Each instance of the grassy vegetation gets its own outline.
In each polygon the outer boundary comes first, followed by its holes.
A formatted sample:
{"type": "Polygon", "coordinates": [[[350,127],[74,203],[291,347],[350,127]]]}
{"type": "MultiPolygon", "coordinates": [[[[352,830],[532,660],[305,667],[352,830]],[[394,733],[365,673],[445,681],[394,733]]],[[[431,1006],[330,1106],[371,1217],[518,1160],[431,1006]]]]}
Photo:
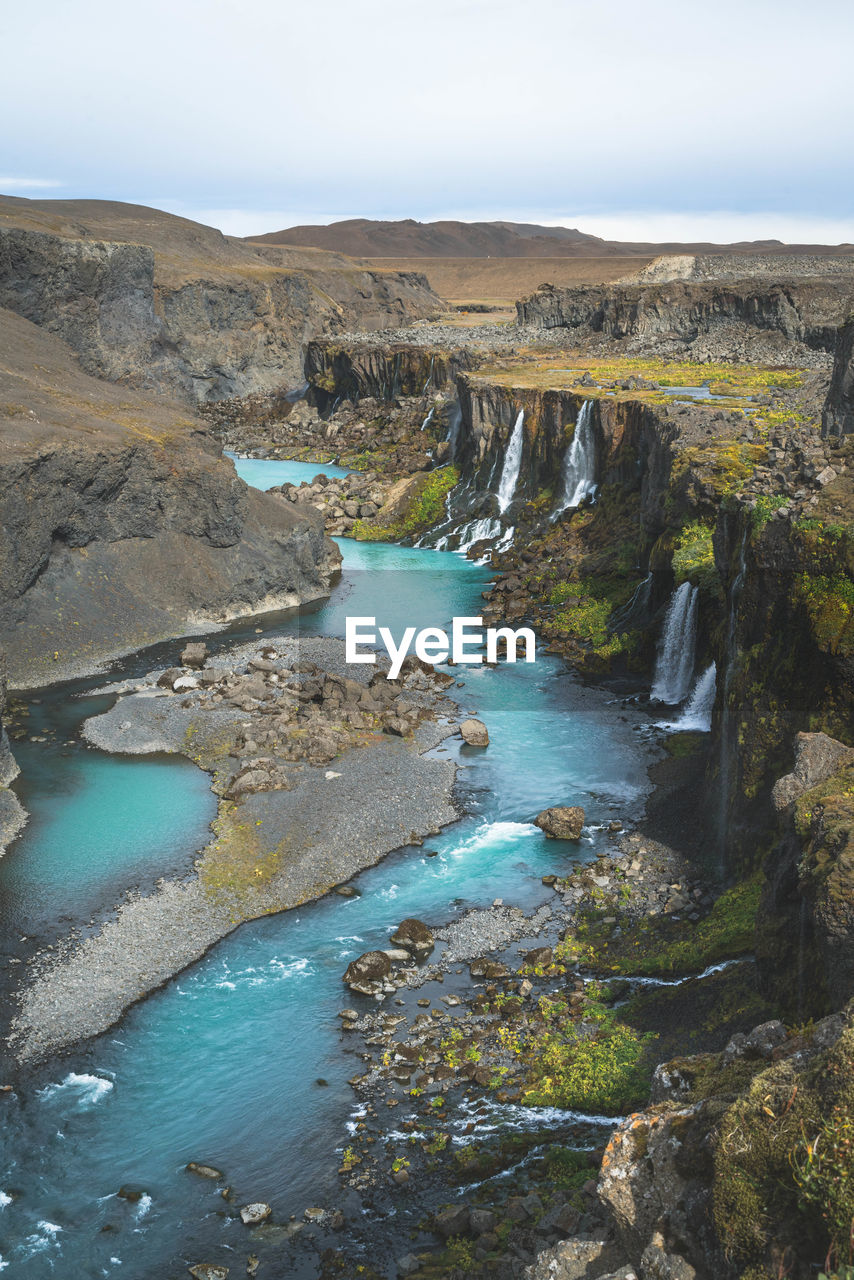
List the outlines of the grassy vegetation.
{"type": "Polygon", "coordinates": [[[554,955],[560,960],[585,964],[602,972],[654,976],[699,972],[709,965],[750,952],[753,948],[755,920],[761,892],[762,876],[758,872],[750,878],[732,887],[718,898],[708,915],[697,923],[683,921],[675,922],[666,917],[649,917],[637,923],[624,925],[619,937],[613,938],[613,926],[604,923],[602,918],[611,908],[579,920],[573,937],[558,945],[554,955]]]}
{"type": "Polygon", "coordinates": [[[802,574],[798,583],[798,596],[809,614],[814,634],[819,646],[834,654],[849,655],[854,649],[854,581],[845,573],[832,576],[802,574]]]}
{"type": "Polygon", "coordinates": [[[443,515],[446,496],[459,480],[459,470],[452,465],[415,476],[412,496],[399,516],[393,523],[383,525],[378,521],[358,520],[353,527],[352,536],[361,541],[398,541],[418,535],[437,522],[443,515]]]}
{"type": "Polygon", "coordinates": [[[555,1023],[538,1039],[529,1074],[529,1084],[523,1094],[526,1104],[578,1109],[607,1114],[621,1114],[645,1102],[649,1092],[650,1072],[646,1046],[653,1037],[639,1032],[617,1020],[615,1014],[591,1003],[587,1006],[584,1024],[565,1023],[559,1007],[553,1015],[555,1023]]]}
{"type": "MultiPolygon", "coordinates": [[[[776,368],[767,366],[666,360],[654,358],[630,357],[601,361],[565,356],[540,358],[531,353],[516,361],[502,361],[480,368],[477,375],[505,385],[543,389],[573,389],[586,371],[599,384],[620,383],[634,377],[674,388],[709,385],[713,395],[725,397],[724,407],[736,407],[753,397],[775,391],[793,391],[803,386],[803,371],[795,368],[776,368]]],[[[663,402],[677,398],[658,389],[639,389],[624,391],[617,387],[615,396],[663,402]]],[[[584,395],[593,398],[606,394],[612,387],[584,387],[584,395]]],[[[767,422],[774,416],[774,411],[762,412],[767,422]]],[[[779,416],[787,420],[796,415],[784,411],[779,416]]],[[[713,407],[721,407],[721,401],[714,401],[713,407]]]]}
{"type": "Polygon", "coordinates": [[[673,480],[677,480],[691,469],[706,475],[717,499],[721,500],[738,492],[752,475],[756,467],[766,461],[767,449],[763,442],[726,439],[719,439],[697,446],[692,446],[681,451],[673,467],[673,480]]]}
{"type": "Polygon", "coordinates": [[[688,580],[711,593],[720,593],[721,585],[715,563],[713,543],[713,527],[701,522],[696,522],[684,527],[677,536],[672,563],[676,583],[680,584],[688,580]]]}
{"type": "Polygon", "coordinates": [[[614,609],[625,603],[631,591],[631,585],[619,576],[591,577],[576,581],[559,582],[551,591],[547,602],[556,609],[551,619],[553,626],[563,633],[589,646],[598,657],[604,659],[631,652],[637,641],[636,632],[612,633],[608,624],[614,609]],[[578,601],[562,608],[569,601],[578,601]]]}

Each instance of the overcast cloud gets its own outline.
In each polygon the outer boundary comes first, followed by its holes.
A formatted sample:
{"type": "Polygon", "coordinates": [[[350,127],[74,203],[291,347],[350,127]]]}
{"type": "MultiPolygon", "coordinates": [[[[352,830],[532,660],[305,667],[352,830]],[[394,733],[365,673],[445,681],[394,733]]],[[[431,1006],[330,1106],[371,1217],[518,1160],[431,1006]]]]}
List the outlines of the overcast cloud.
{"type": "Polygon", "coordinates": [[[16,195],[119,198],[170,208],[243,234],[332,217],[496,217],[566,223],[621,238],[775,236],[854,241],[854,169],[852,162],[854,6],[842,0],[723,0],[713,6],[667,0],[581,4],[573,0],[434,0],[428,5],[396,0],[148,0],[143,6],[94,0],[44,0],[37,6],[17,5],[0,23],[5,55],[1,91],[0,189],[16,195]]]}

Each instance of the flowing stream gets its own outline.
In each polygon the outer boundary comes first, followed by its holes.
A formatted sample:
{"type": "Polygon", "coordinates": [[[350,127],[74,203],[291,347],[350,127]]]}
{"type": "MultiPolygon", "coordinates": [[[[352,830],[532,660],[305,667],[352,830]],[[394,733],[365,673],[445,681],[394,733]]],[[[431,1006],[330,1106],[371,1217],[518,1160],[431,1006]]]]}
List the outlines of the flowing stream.
{"type": "MultiPolygon", "coordinates": [[[[437,924],[497,896],[531,909],[549,897],[540,877],[566,870],[567,847],[544,837],[530,821],[547,804],[583,804],[589,819],[581,855],[593,857],[609,840],[601,825],[638,816],[649,788],[647,769],[654,751],[637,722],[616,714],[605,693],[583,687],[556,659],[542,654],[535,665],[454,668],[462,711],[480,713],[490,728],[491,747],[479,753],[449,739],[437,751],[460,762],[457,792],[464,816],[423,848],[405,848],[355,879],[358,897],[330,896],[317,903],[241,926],[199,962],[129,1011],[115,1028],[78,1049],[28,1072],[3,1099],[4,1124],[0,1148],[0,1265],[28,1280],[113,1276],[134,1280],[185,1274],[187,1263],[218,1261],[241,1273],[252,1242],[233,1207],[257,1199],[271,1202],[277,1223],[313,1204],[334,1204],[340,1195],[335,1172],[354,1098],[346,1080],[361,1066],[341,1037],[337,1012],[353,1000],[340,978],[351,957],[388,943],[389,933],[407,915],[437,924]],[[222,1168],[236,1198],[229,1207],[216,1186],[185,1172],[191,1159],[222,1168]],[[123,1185],[140,1195],[131,1201],[116,1195],[123,1185]]],[[[109,699],[87,696],[102,678],[45,691],[31,709],[31,741],[19,748],[31,824],[0,864],[4,893],[2,955],[12,976],[26,936],[85,927],[119,899],[121,886],[149,890],[158,876],[189,870],[214,811],[206,777],[181,758],[114,758],[85,747],[75,733],[81,720],[104,709],[109,699]]],[[[329,601],[309,614],[270,621],[264,633],[342,634],[347,614],[376,615],[379,625],[447,626],[453,616],[476,615],[489,572],[449,552],[342,541],[344,572],[329,601]]],[[[262,487],[281,482],[278,470],[301,465],[240,461],[240,474],[262,487]]],[[[181,641],[131,660],[138,671],[175,662],[181,641]]]]}

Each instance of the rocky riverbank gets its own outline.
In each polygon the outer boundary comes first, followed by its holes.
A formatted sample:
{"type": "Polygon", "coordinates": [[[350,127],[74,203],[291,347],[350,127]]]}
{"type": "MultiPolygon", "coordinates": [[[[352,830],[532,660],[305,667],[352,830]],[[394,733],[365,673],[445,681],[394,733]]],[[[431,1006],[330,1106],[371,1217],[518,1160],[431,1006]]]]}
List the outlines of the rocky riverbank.
{"type": "Polygon", "coordinates": [[[343,643],[330,639],[283,639],[206,659],[203,646],[192,644],[183,652],[184,665],[108,691],[119,694],[113,710],[86,723],[87,738],[104,750],[136,754],[164,751],[182,752],[210,773],[219,804],[213,840],[201,853],[188,879],[160,882],[155,893],[131,898],[92,935],[68,939],[37,958],[25,980],[12,1037],[19,1059],[27,1062],[107,1028],[130,1005],[193,961],[241,921],[313,900],[398,847],[421,841],[458,817],[451,798],[455,769],[451,762],[424,754],[455,730],[456,706],[442,693],[453,681],[410,659],[396,682],[359,666],[355,679],[343,660],[343,643]]]}

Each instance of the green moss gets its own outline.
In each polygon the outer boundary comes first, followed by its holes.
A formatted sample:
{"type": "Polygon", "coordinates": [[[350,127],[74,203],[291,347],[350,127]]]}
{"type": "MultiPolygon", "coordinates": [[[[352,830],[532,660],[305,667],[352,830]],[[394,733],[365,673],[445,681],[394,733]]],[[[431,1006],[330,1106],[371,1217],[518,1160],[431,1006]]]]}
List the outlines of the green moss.
{"type": "Polygon", "coordinates": [[[709,914],[699,922],[674,922],[666,917],[650,917],[636,924],[625,925],[618,937],[612,937],[611,926],[605,925],[601,917],[593,916],[578,921],[574,937],[555,950],[559,958],[576,959],[601,971],[650,976],[698,972],[712,964],[748,953],[754,946],[755,923],[763,881],[761,873],[757,872],[750,878],[732,887],[719,897],[709,914]]]}
{"type": "Polygon", "coordinates": [[[798,593],[808,612],[816,640],[821,648],[844,655],[850,654],[854,648],[854,581],[846,574],[830,576],[802,574],[798,584],[798,593]]]}
{"type": "Polygon", "coordinates": [[[459,470],[452,465],[427,473],[422,486],[400,518],[390,525],[382,525],[376,522],[362,519],[355,522],[352,532],[353,537],[362,541],[394,542],[413,537],[425,531],[440,520],[444,512],[444,506],[447,495],[459,481],[459,470]]]}
{"type": "Polygon", "coordinates": [[[677,535],[672,565],[676,583],[680,584],[688,580],[708,591],[719,594],[721,589],[719,576],[715,564],[713,541],[713,527],[701,522],[696,522],[684,527],[677,535]]]}
{"type": "Polygon", "coordinates": [[[770,1259],[788,1252],[814,1265],[827,1258],[831,1264],[843,1267],[852,1264],[852,1226],[854,1222],[854,1031],[847,1029],[837,1044],[799,1075],[789,1062],[780,1062],[757,1074],[743,1095],[726,1111],[719,1125],[715,1144],[713,1203],[715,1226],[729,1258],[738,1267],[767,1265],[770,1259]]]}

